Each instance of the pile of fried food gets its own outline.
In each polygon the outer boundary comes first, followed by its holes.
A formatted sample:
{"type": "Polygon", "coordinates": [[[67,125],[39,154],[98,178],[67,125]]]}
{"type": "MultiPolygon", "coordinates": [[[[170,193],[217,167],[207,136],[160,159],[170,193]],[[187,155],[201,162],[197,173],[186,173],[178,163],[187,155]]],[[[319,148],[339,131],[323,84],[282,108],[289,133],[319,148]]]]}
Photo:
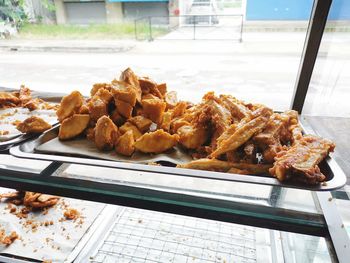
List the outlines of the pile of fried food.
{"type": "Polygon", "coordinates": [[[15,204],[16,205],[23,205],[28,208],[41,208],[39,209],[50,207],[55,205],[59,201],[59,197],[46,194],[32,192],[26,191],[25,192],[19,191],[14,191],[16,192],[12,192],[1,194],[0,196],[0,200],[3,198],[9,199],[11,203],[15,204]]]}
{"type": "MultiPolygon", "coordinates": [[[[31,90],[23,85],[22,85],[18,91],[10,92],[0,91],[0,110],[4,109],[21,107],[26,108],[30,111],[37,110],[55,110],[58,106],[49,103],[39,98],[33,98],[31,94],[31,90]]],[[[18,121],[14,123],[19,131],[23,133],[41,133],[51,128],[52,126],[40,117],[36,116],[30,116],[22,122],[18,121]]],[[[7,135],[4,132],[3,135],[7,135]]]]}
{"type": "Polygon", "coordinates": [[[168,91],[165,83],[159,84],[147,77],[139,77],[129,68],[122,72],[119,80],[115,79],[110,83],[101,83],[93,85],[90,98],[85,99],[78,91],[74,91],[62,99],[57,115],[61,125],[59,131],[59,139],[66,140],[82,135],[93,141],[98,149],[102,151],[114,150],[119,154],[130,156],[136,151],[147,153],[161,153],[169,150],[177,145],[186,149],[192,156],[194,160],[189,163],[177,165],[181,168],[197,169],[240,174],[269,174],[281,181],[290,180],[300,181],[309,184],[316,184],[327,179],[319,169],[318,164],[336,147],[331,141],[312,135],[303,135],[298,120],[298,113],[292,110],[281,113],[275,113],[269,108],[260,104],[245,103],[230,95],[223,95],[217,96],[212,92],[205,94],[201,103],[193,104],[189,102],[177,100],[176,92],[168,91]]]}

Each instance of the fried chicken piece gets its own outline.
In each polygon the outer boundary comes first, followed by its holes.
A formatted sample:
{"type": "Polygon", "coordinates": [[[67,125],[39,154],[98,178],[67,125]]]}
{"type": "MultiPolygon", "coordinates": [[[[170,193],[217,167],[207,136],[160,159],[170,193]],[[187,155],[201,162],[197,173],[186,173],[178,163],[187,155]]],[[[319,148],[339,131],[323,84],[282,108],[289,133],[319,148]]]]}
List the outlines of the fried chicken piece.
{"type": "Polygon", "coordinates": [[[117,109],[114,109],[110,115],[110,117],[114,123],[118,126],[120,126],[124,124],[126,120],[125,117],[121,116],[121,115],[118,111],[117,109]]]}
{"type": "Polygon", "coordinates": [[[137,150],[146,153],[160,153],[166,151],[170,149],[176,145],[178,140],[178,135],[172,135],[168,133],[161,129],[154,132],[150,132],[143,135],[137,140],[136,141],[134,145],[137,150]]]}
{"type": "Polygon", "coordinates": [[[157,84],[157,88],[164,98],[165,94],[166,96],[167,91],[167,87],[166,83],[160,83],[162,84],[157,84]]]}
{"type": "Polygon", "coordinates": [[[21,102],[21,105],[25,105],[27,103],[31,100],[32,100],[31,91],[28,87],[26,87],[23,85],[21,85],[19,92],[19,98],[21,102]]]}
{"type": "Polygon", "coordinates": [[[118,137],[118,129],[117,127],[110,118],[106,116],[102,116],[97,122],[96,124],[95,131],[95,135],[94,135],[96,147],[100,150],[110,150],[113,148],[114,144],[118,137]]]}
{"type": "Polygon", "coordinates": [[[20,191],[14,191],[16,192],[12,192],[0,194],[0,199],[5,198],[10,199],[12,199],[17,198],[15,199],[22,198],[24,194],[24,193],[20,191]]]}
{"type": "Polygon", "coordinates": [[[89,128],[88,128],[85,130],[86,138],[91,141],[94,141],[95,139],[95,129],[91,127],[89,128]]]}
{"type": "Polygon", "coordinates": [[[113,97],[112,93],[108,90],[104,88],[100,88],[95,94],[92,98],[92,100],[96,99],[100,99],[101,100],[106,104],[108,105],[113,99],[113,97]]]}
{"type": "Polygon", "coordinates": [[[115,151],[120,154],[127,156],[131,156],[134,153],[135,149],[134,144],[135,140],[134,135],[132,130],[129,130],[119,137],[115,145],[115,151]]]}
{"type": "Polygon", "coordinates": [[[134,88],[128,84],[124,82],[118,81],[115,80],[113,83],[114,87],[111,91],[112,94],[116,102],[114,103],[117,104],[117,101],[123,101],[126,103],[130,104],[131,107],[134,107],[136,103],[137,99],[137,94],[134,88]]]}
{"type": "Polygon", "coordinates": [[[142,100],[143,113],[145,117],[149,118],[150,119],[155,123],[158,124],[160,124],[163,118],[163,115],[165,111],[166,105],[167,104],[163,101],[159,99],[145,99],[147,100],[142,100]]]}
{"type": "Polygon", "coordinates": [[[251,116],[251,112],[245,105],[235,98],[229,95],[220,95],[220,97],[219,97],[224,107],[229,110],[232,116],[239,121],[244,118],[250,117],[251,116]]]}
{"type": "Polygon", "coordinates": [[[311,185],[314,185],[324,181],[326,177],[319,169],[318,165],[329,153],[334,151],[335,144],[329,140],[318,137],[317,136],[307,135],[301,139],[288,150],[279,152],[275,158],[275,162],[273,166],[269,171],[275,177],[280,181],[283,181],[293,179],[304,182],[311,185]]]}
{"type": "Polygon", "coordinates": [[[265,127],[270,116],[271,116],[272,112],[269,108],[263,108],[265,109],[261,115],[249,121],[244,119],[237,125],[233,124],[231,128],[227,129],[227,131],[222,134],[222,138],[219,137],[217,140],[218,145],[216,149],[211,153],[210,157],[215,158],[226,152],[235,150],[246,142],[252,137],[256,134],[262,131],[265,127]]]}
{"type": "Polygon", "coordinates": [[[119,128],[120,135],[121,134],[123,134],[130,130],[131,130],[135,139],[136,140],[142,136],[142,134],[138,128],[134,125],[128,121],[123,125],[119,128]]]}
{"type": "Polygon", "coordinates": [[[61,122],[65,119],[73,115],[73,114],[78,112],[84,101],[83,97],[79,91],[73,91],[72,93],[62,98],[59,108],[56,113],[59,121],[61,122]]]}
{"type": "Polygon", "coordinates": [[[80,108],[78,112],[80,114],[90,114],[89,108],[87,103],[84,103],[80,108]]]}
{"type": "Polygon", "coordinates": [[[138,78],[134,72],[129,68],[128,68],[122,72],[120,77],[120,81],[123,81],[132,86],[136,94],[136,98],[139,103],[141,103],[141,98],[142,92],[138,78]]]}
{"type": "Polygon", "coordinates": [[[90,120],[90,116],[85,114],[74,114],[74,115],[66,119],[62,122],[60,127],[58,136],[60,140],[67,140],[75,137],[81,134],[88,126],[90,120]]]}
{"type": "Polygon", "coordinates": [[[163,99],[163,95],[161,93],[158,89],[157,87],[157,83],[156,83],[152,80],[148,78],[144,77],[138,79],[142,92],[142,94],[148,94],[148,93],[152,94],[157,97],[161,99],[163,99]]]}
{"type": "Polygon", "coordinates": [[[98,91],[98,90],[103,89],[107,89],[105,90],[111,91],[112,87],[112,85],[108,83],[96,83],[96,85],[95,83],[90,91],[90,94],[92,98],[98,91]]]}
{"type": "Polygon", "coordinates": [[[132,116],[133,106],[130,104],[121,100],[115,100],[115,105],[117,110],[120,114],[122,116],[128,119],[129,118],[132,116]]]}
{"type": "Polygon", "coordinates": [[[108,105],[102,100],[99,98],[95,98],[97,99],[90,100],[88,103],[89,113],[92,121],[96,121],[102,117],[103,116],[108,116],[108,105]]]}
{"type": "Polygon", "coordinates": [[[46,122],[46,121],[39,117],[35,116],[31,116],[23,121],[24,122],[19,123],[16,128],[21,132],[24,133],[41,133],[51,128],[53,126],[52,125],[46,122]]]}
{"type": "Polygon", "coordinates": [[[170,132],[170,128],[172,119],[172,112],[170,111],[168,111],[163,114],[163,117],[160,128],[168,132],[169,130],[170,132]]]}
{"type": "Polygon", "coordinates": [[[16,96],[13,94],[9,92],[0,92],[0,105],[1,107],[5,106],[9,104],[13,104],[14,106],[20,103],[20,99],[16,96]]]}
{"type": "Polygon", "coordinates": [[[129,122],[133,124],[143,133],[147,132],[149,129],[152,123],[152,121],[150,119],[146,118],[143,116],[135,116],[135,117],[128,119],[128,123],[129,122]]]}
{"type": "Polygon", "coordinates": [[[209,132],[207,128],[203,127],[194,127],[190,125],[183,125],[185,126],[181,126],[177,131],[178,136],[179,134],[179,143],[188,149],[196,149],[203,145],[208,139],[209,135],[209,132]]]}
{"type": "Polygon", "coordinates": [[[167,109],[171,109],[175,107],[178,102],[177,93],[176,91],[169,91],[171,92],[167,92],[165,96],[165,100],[167,107],[167,109]]]}
{"type": "Polygon", "coordinates": [[[54,205],[58,203],[59,197],[55,196],[38,193],[30,192],[28,191],[27,193],[26,191],[23,200],[23,204],[28,207],[39,208],[49,207],[54,205]]]}

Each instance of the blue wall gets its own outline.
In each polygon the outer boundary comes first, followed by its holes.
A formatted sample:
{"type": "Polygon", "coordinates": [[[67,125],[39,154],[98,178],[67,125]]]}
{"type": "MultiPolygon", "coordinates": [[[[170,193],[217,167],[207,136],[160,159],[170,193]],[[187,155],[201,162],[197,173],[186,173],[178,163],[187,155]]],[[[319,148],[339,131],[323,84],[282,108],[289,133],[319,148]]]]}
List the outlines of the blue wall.
{"type": "MultiPolygon", "coordinates": [[[[308,20],[310,16],[313,3],[313,0],[247,0],[247,4],[246,17],[247,20],[308,20]]],[[[329,15],[329,19],[334,20],[350,20],[350,0],[333,0],[332,6],[329,15]]]]}

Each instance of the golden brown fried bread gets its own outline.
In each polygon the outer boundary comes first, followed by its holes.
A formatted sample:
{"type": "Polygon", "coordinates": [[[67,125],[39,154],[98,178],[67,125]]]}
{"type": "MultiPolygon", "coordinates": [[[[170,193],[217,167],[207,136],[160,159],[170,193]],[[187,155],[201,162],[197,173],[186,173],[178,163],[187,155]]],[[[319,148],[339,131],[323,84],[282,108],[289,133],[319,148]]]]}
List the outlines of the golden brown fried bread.
{"type": "Polygon", "coordinates": [[[114,144],[118,137],[118,129],[117,127],[110,118],[106,116],[102,116],[97,122],[96,124],[94,137],[96,146],[99,150],[110,150],[113,148],[114,144]]]}
{"type": "Polygon", "coordinates": [[[66,119],[62,122],[60,127],[58,136],[60,140],[67,140],[75,137],[81,134],[88,126],[90,120],[90,116],[86,114],[74,114],[74,115],[66,119]]]}
{"type": "Polygon", "coordinates": [[[83,97],[79,91],[73,91],[72,93],[62,98],[60,106],[56,113],[59,121],[61,122],[65,119],[73,115],[73,114],[78,112],[84,101],[83,97]]]}
{"type": "Polygon", "coordinates": [[[17,125],[17,129],[23,133],[41,133],[51,128],[52,126],[44,120],[42,118],[35,116],[31,116],[22,122],[17,125]]]}
{"type": "Polygon", "coordinates": [[[122,125],[119,129],[120,134],[123,134],[130,130],[131,130],[135,139],[136,140],[142,136],[142,134],[138,128],[134,125],[128,121],[126,123],[122,125]]]}
{"type": "Polygon", "coordinates": [[[115,151],[120,154],[127,156],[130,156],[134,153],[135,149],[134,144],[135,140],[134,138],[133,131],[131,130],[129,130],[119,137],[116,143],[115,147],[115,151]]]}
{"type": "Polygon", "coordinates": [[[136,116],[129,119],[128,120],[129,122],[133,124],[143,133],[148,131],[152,123],[152,121],[150,119],[146,118],[143,116],[136,116]]]}
{"type": "Polygon", "coordinates": [[[203,145],[208,139],[209,137],[209,132],[207,128],[203,127],[194,127],[190,125],[183,125],[185,126],[181,126],[177,131],[178,136],[179,134],[179,143],[188,149],[196,149],[203,145]]]}
{"type": "Polygon", "coordinates": [[[143,135],[137,140],[136,141],[134,145],[137,150],[146,153],[160,153],[166,151],[170,149],[176,145],[178,140],[178,135],[171,135],[161,129],[153,132],[146,133],[143,135]]]}
{"type": "Polygon", "coordinates": [[[160,124],[163,118],[163,115],[165,111],[166,105],[167,104],[163,101],[159,99],[147,99],[142,101],[143,112],[144,116],[148,118],[157,124],[160,124]]]}

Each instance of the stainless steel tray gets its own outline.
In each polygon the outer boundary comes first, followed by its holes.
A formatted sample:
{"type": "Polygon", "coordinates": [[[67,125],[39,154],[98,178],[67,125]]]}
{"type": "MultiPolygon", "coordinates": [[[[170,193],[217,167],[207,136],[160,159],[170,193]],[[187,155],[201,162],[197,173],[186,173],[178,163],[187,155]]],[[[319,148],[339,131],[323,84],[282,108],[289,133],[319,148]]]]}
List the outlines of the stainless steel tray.
{"type": "Polygon", "coordinates": [[[242,182],[267,185],[303,189],[318,191],[328,191],[340,188],[346,184],[346,177],[342,170],[332,158],[328,157],[320,165],[321,170],[327,177],[327,181],[315,186],[292,182],[280,182],[276,179],[270,176],[254,175],[244,175],[207,171],[187,169],[177,168],[172,167],[147,165],[138,163],[122,162],[84,157],[73,155],[68,155],[44,154],[36,152],[35,148],[44,143],[57,137],[57,132],[58,126],[57,126],[46,132],[36,139],[25,142],[22,144],[11,148],[10,152],[13,156],[21,158],[27,158],[39,160],[55,161],[60,162],[87,165],[115,168],[138,171],[157,173],[164,175],[169,174],[169,175],[184,176],[217,180],[221,180],[233,182],[242,182]]]}
{"type": "MultiPolygon", "coordinates": [[[[0,151],[4,151],[8,150],[11,146],[16,145],[24,141],[37,137],[39,135],[31,134],[18,134],[12,138],[4,141],[0,141],[0,151]]],[[[33,97],[38,97],[46,101],[47,102],[58,103],[61,101],[62,97],[60,96],[41,96],[34,92],[32,93],[33,97]]],[[[10,91],[12,90],[4,89],[6,91],[10,91]]],[[[58,122],[58,120],[56,123],[52,123],[55,124],[59,123],[58,122]]],[[[1,87],[0,89],[1,91],[1,87]]]]}

